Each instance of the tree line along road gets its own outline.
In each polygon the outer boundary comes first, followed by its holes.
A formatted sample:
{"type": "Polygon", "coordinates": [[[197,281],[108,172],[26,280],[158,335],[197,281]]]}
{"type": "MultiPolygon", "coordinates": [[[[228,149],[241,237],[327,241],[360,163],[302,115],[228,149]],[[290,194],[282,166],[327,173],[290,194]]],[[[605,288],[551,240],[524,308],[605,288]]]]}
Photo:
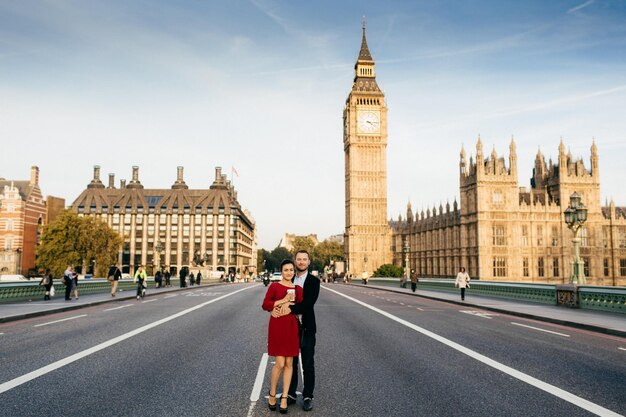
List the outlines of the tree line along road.
{"type": "MultiPolygon", "coordinates": [[[[348,416],[558,416],[623,415],[626,411],[626,339],[606,335],[370,288],[324,283],[316,307],[317,325],[315,409],[306,414],[299,404],[290,407],[289,415],[348,416]]],[[[126,301],[0,324],[0,398],[3,416],[271,416],[266,404],[272,358],[266,356],[268,314],[260,309],[266,288],[259,284],[216,286],[160,295],[141,301],[126,301]]]]}

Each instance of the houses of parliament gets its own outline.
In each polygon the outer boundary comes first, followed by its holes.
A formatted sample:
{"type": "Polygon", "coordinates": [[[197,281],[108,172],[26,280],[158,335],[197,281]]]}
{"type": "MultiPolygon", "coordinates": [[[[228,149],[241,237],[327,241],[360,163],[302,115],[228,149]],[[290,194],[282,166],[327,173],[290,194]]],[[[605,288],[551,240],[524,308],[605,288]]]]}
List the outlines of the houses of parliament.
{"type": "Polygon", "coordinates": [[[601,206],[598,147],[593,140],[590,150],[590,164],[587,168],[581,159],[574,159],[561,139],[556,162],[547,161],[540,150],[536,156],[529,187],[519,187],[516,145],[512,138],[507,159],[494,150],[488,156],[484,153],[481,138],[476,141],[475,154],[468,156],[462,146],[459,155],[459,200],[414,214],[409,202],[405,216],[389,221],[387,214],[387,108],[384,95],[376,80],[375,64],[367,44],[364,23],[361,46],[355,67],[354,82],[343,111],[344,131],[343,138],[345,161],[345,219],[344,250],[348,270],[355,275],[371,275],[381,264],[392,263],[403,267],[406,257],[410,267],[423,277],[453,277],[463,265],[472,278],[481,280],[550,283],[567,283],[571,274],[573,254],[572,235],[564,220],[564,213],[574,192],[578,193],[588,210],[588,219],[579,233],[581,240],[580,252],[588,285],[626,285],[626,207],[616,207],[612,201],[606,206],[601,206]]]}

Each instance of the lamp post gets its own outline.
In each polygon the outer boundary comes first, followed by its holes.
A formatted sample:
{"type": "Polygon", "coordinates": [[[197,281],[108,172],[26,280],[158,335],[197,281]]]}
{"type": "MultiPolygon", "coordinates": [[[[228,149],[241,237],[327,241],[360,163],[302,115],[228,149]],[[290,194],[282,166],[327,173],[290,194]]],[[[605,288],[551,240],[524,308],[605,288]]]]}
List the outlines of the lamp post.
{"type": "MultiPolygon", "coordinates": [[[[160,254],[163,250],[163,247],[161,242],[159,241],[158,240],[154,248],[154,249],[157,255],[157,261],[155,265],[160,268],[160,254]]],[[[154,262],[154,257],[153,259],[153,264],[154,262]]]]}
{"type": "Polygon", "coordinates": [[[363,284],[366,285],[368,276],[367,273],[367,267],[368,259],[367,255],[364,255],[364,263],[363,280],[363,284]]]}
{"type": "Polygon", "coordinates": [[[404,240],[402,249],[404,256],[404,274],[405,282],[408,280],[409,276],[409,257],[410,247],[408,237],[404,240]]]}
{"type": "Polygon", "coordinates": [[[20,274],[22,273],[21,266],[21,256],[22,250],[21,248],[17,248],[16,250],[15,248],[16,256],[16,274],[20,274]]]}
{"type": "Polygon", "coordinates": [[[574,251],[574,259],[572,262],[572,273],[570,277],[570,284],[585,284],[584,267],[584,262],[581,261],[580,256],[580,244],[581,240],[578,234],[583,225],[587,219],[587,209],[581,201],[581,196],[575,192],[570,197],[570,204],[564,212],[564,217],[568,228],[572,230],[574,236],[572,240],[574,251]]]}

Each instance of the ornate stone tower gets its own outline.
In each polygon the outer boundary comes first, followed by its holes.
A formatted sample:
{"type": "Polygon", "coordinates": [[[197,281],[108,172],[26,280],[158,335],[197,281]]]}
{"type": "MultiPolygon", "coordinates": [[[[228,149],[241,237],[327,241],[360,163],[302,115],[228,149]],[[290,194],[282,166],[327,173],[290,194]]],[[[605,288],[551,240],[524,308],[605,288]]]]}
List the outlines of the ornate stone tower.
{"type": "Polygon", "coordinates": [[[369,275],[381,265],[391,262],[390,233],[387,217],[387,179],[386,158],[387,136],[387,109],[384,95],[377,84],[375,76],[375,64],[366,43],[365,22],[364,20],[361,48],[355,66],[354,82],[343,112],[344,133],[343,137],[345,160],[345,224],[344,249],[349,271],[355,275],[360,275],[366,271],[369,275]]]}

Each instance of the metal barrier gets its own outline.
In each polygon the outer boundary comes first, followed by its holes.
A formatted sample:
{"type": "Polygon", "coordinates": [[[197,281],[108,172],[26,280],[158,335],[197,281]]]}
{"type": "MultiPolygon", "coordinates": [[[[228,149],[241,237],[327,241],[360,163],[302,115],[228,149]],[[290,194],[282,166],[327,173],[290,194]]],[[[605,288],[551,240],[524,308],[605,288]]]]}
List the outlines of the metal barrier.
{"type": "Polygon", "coordinates": [[[578,286],[579,305],[581,308],[622,313],[626,313],[626,287],[610,287],[610,288],[594,286],[578,286]]]}
{"type": "MultiPolygon", "coordinates": [[[[45,287],[39,284],[39,279],[27,282],[4,282],[0,283],[0,303],[35,300],[43,299],[45,291],[45,287]]],[[[78,290],[79,296],[83,295],[101,293],[106,293],[111,291],[111,283],[106,279],[87,279],[78,281],[78,290]]],[[[137,284],[131,279],[122,279],[118,281],[117,291],[135,291],[137,284]]],[[[64,298],[65,286],[61,281],[56,279],[52,282],[55,288],[55,296],[52,298],[64,298]]],[[[170,282],[173,287],[177,287],[181,284],[178,278],[172,278],[170,282]]],[[[147,283],[149,288],[154,288],[154,278],[148,278],[147,283]]],[[[206,279],[202,282],[217,282],[217,280],[210,280],[206,279]]]]}
{"type": "MultiPolygon", "coordinates": [[[[472,280],[468,292],[480,295],[513,299],[553,305],[557,305],[556,285],[550,284],[539,284],[484,281],[472,280]]],[[[579,308],[621,313],[626,313],[626,287],[578,286],[579,308]]],[[[418,283],[418,288],[449,292],[458,291],[454,286],[455,279],[421,278],[418,283]]],[[[400,278],[370,278],[369,282],[377,285],[400,286],[400,278]]]]}

